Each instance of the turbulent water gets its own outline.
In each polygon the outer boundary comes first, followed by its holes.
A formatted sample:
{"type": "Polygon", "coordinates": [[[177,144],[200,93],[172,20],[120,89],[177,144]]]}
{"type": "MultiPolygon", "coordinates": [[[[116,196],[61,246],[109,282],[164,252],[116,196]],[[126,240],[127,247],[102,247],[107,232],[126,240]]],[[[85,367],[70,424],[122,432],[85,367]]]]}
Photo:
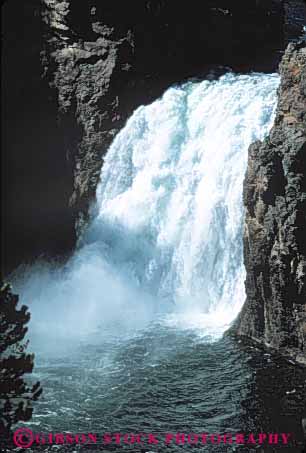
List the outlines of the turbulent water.
{"type": "Polygon", "coordinates": [[[60,319],[56,319],[52,326],[59,334],[77,335],[112,326],[140,328],[162,313],[169,312],[165,322],[187,327],[193,326],[214,337],[223,332],[238,313],[244,300],[244,271],[242,255],[242,237],[243,219],[242,186],[247,160],[247,149],[251,142],[264,137],[272,126],[279,80],[277,75],[239,75],[228,74],[213,82],[188,83],[169,89],[162,98],[150,105],[138,108],[115,139],[108,152],[103,166],[92,223],[85,235],[79,250],[64,269],[52,269],[39,265],[36,273],[33,269],[22,289],[23,298],[33,306],[33,322],[43,330],[49,330],[55,308],[61,310],[60,319]]]}
{"type": "MultiPolygon", "coordinates": [[[[241,75],[227,74],[216,81],[190,82],[183,85],[169,88],[162,98],[150,105],[138,108],[115,139],[105,158],[91,224],[81,241],[78,251],[64,268],[40,263],[20,277],[16,285],[24,303],[30,304],[32,315],[32,347],[38,354],[36,371],[45,389],[43,398],[37,405],[31,426],[45,430],[134,432],[199,431],[217,432],[261,429],[265,411],[255,404],[251,412],[253,398],[262,391],[254,373],[257,366],[248,364],[250,357],[227,340],[219,340],[220,336],[238,313],[244,300],[244,271],[242,253],[243,208],[242,201],[242,186],[250,143],[266,136],[273,122],[279,79],[277,75],[241,75]]],[[[266,422],[266,427],[285,430],[284,419],[275,427],[271,416],[266,422]]],[[[300,415],[299,403],[294,403],[296,418],[300,415]]]]}

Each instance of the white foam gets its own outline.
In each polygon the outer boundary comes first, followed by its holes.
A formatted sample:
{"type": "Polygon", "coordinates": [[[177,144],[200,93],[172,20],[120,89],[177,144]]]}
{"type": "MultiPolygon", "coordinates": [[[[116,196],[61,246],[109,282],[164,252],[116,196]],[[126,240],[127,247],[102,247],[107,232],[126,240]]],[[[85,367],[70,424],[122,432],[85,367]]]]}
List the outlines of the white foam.
{"type": "Polygon", "coordinates": [[[190,83],[168,89],[162,98],[147,106],[138,108],[114,140],[106,156],[97,193],[97,215],[84,237],[82,245],[65,268],[52,272],[32,269],[19,287],[23,301],[33,306],[33,319],[38,327],[49,329],[56,312],[60,314],[54,325],[59,335],[89,332],[112,323],[120,330],[123,325],[142,326],[154,318],[156,311],[171,310],[166,322],[181,326],[202,327],[205,332],[220,334],[237,315],[244,301],[244,270],[242,252],[243,211],[242,186],[246,167],[248,146],[256,139],[262,139],[272,127],[276,103],[276,92],[279,82],[278,76],[261,74],[239,75],[228,74],[213,82],[190,83]]]}

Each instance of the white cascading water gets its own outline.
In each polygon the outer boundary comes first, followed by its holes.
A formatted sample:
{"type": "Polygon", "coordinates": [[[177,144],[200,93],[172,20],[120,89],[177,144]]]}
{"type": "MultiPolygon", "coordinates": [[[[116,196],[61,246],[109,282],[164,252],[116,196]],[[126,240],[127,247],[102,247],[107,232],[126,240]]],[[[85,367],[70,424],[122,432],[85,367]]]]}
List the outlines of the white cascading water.
{"type": "Polygon", "coordinates": [[[261,74],[241,75],[227,74],[217,81],[189,82],[181,86],[169,88],[161,99],[148,106],[139,107],[115,139],[106,156],[98,189],[94,218],[83,239],[79,249],[64,269],[40,265],[26,273],[18,289],[24,302],[32,307],[33,324],[40,328],[62,334],[74,335],[108,326],[142,326],[156,317],[156,313],[166,312],[164,322],[181,327],[200,327],[205,334],[220,334],[239,312],[244,300],[244,272],[242,247],[243,219],[242,188],[249,144],[267,135],[273,123],[279,76],[261,74]]]}

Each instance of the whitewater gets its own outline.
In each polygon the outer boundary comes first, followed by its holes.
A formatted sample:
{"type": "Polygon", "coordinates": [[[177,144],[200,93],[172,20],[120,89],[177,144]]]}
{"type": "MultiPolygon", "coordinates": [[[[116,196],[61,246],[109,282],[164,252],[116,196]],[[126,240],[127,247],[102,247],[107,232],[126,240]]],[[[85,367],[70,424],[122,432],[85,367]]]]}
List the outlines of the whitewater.
{"type": "MultiPolygon", "coordinates": [[[[277,75],[261,74],[237,75],[229,73],[214,81],[191,81],[168,89],[161,98],[147,106],[140,106],[117,135],[104,158],[96,200],[91,211],[91,220],[73,255],[65,265],[41,261],[30,267],[20,268],[14,280],[14,291],[20,295],[20,302],[30,307],[29,350],[35,353],[35,368],[29,380],[42,382],[43,394],[35,404],[32,420],[20,424],[37,433],[97,433],[99,441],[93,451],[148,453],[180,452],[186,449],[174,442],[168,445],[102,445],[102,433],[152,433],[162,440],[166,433],[295,433],[293,451],[300,451],[305,442],[300,419],[305,415],[305,373],[276,357],[222,335],[240,311],[245,298],[242,236],[244,220],[242,194],[249,144],[267,135],[274,121],[279,80],[277,75]]],[[[249,447],[221,444],[191,446],[200,453],[250,451],[249,447]]],[[[65,452],[85,451],[81,445],[66,445],[65,452]]]]}
{"type": "Polygon", "coordinates": [[[211,339],[217,339],[237,316],[245,299],[243,253],[243,211],[242,192],[248,148],[251,143],[266,136],[273,125],[279,76],[275,74],[261,74],[237,75],[230,73],[215,81],[189,82],[169,88],[160,99],[147,106],[140,106],[117,135],[105,156],[98,188],[96,204],[92,207],[90,224],[80,240],[78,248],[65,266],[40,262],[19,272],[15,285],[24,304],[29,305],[32,313],[31,328],[37,339],[50,336],[57,340],[78,338],[91,333],[101,334],[107,332],[118,335],[126,331],[144,328],[157,320],[165,325],[182,329],[197,329],[199,334],[211,339]]]}

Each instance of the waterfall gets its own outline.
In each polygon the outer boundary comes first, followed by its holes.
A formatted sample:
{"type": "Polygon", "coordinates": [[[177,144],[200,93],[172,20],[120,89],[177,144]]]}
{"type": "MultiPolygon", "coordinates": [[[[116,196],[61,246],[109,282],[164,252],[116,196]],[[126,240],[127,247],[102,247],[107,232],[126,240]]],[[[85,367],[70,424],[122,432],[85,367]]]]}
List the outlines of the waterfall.
{"type": "MultiPolygon", "coordinates": [[[[254,141],[265,137],[273,125],[279,76],[262,74],[236,75],[229,73],[215,81],[191,82],[169,88],[162,97],[148,106],[139,107],[116,137],[106,155],[102,170],[92,222],[82,239],[81,245],[65,268],[55,269],[40,264],[38,270],[32,269],[19,287],[25,302],[34,305],[34,317],[38,326],[48,329],[51,316],[44,311],[46,306],[52,306],[53,313],[59,310],[61,319],[67,320],[61,332],[80,332],[85,325],[90,330],[115,323],[121,326],[129,323],[142,325],[163,312],[169,324],[196,326],[206,330],[222,332],[237,315],[244,301],[244,272],[242,243],[243,227],[242,185],[246,167],[248,146],[254,141]]],[[[59,324],[57,319],[53,326],[59,334],[59,324]]]]}

